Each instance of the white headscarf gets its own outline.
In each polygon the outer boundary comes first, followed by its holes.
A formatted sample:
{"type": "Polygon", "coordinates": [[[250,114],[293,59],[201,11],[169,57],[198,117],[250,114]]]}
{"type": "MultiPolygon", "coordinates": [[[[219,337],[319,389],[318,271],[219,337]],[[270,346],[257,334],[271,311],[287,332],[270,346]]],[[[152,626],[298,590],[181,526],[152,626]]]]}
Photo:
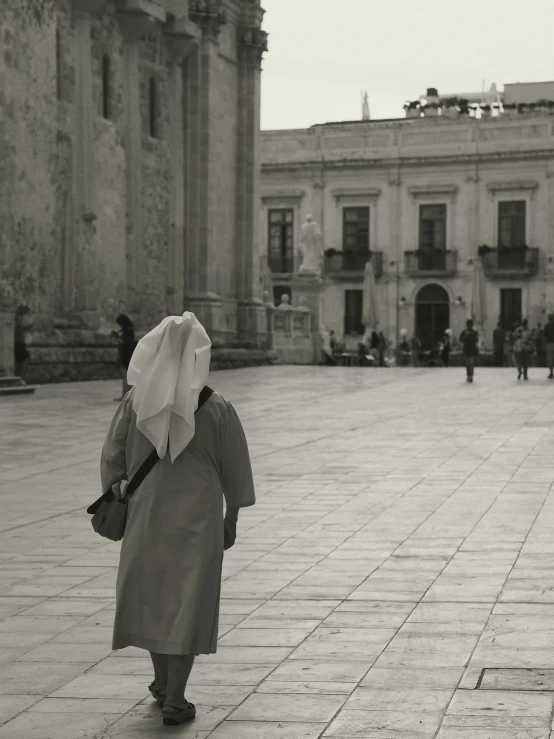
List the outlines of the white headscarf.
{"type": "Polygon", "coordinates": [[[163,319],[161,323],[138,342],[130,363],[127,376],[128,383],[135,386],[133,405],[137,418],[137,428],[153,443],[161,459],[166,455],[168,440],[172,462],[189,444],[195,433],[195,412],[198,407],[199,395],[208,377],[211,352],[211,342],[205,330],[192,312],[186,312],[181,316],[171,316],[163,319]]]}

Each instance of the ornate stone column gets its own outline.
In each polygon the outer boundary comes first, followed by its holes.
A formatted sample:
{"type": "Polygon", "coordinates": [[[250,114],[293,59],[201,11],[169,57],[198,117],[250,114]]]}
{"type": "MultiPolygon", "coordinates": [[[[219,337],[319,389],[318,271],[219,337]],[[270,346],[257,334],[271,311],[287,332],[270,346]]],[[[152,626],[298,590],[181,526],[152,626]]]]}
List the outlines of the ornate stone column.
{"type": "Polygon", "coordinates": [[[221,0],[193,0],[189,7],[189,17],[201,31],[201,39],[197,49],[193,49],[186,63],[186,85],[188,90],[186,130],[187,148],[186,156],[187,190],[186,198],[188,222],[185,226],[187,244],[185,265],[186,285],[185,307],[196,314],[208,332],[214,346],[225,343],[227,328],[224,310],[217,292],[217,272],[212,266],[217,245],[215,239],[215,213],[217,209],[217,191],[214,185],[218,175],[218,166],[215,133],[216,120],[220,103],[216,84],[219,47],[218,39],[226,18],[221,0]]]}
{"type": "Polygon", "coordinates": [[[197,48],[198,38],[187,24],[171,25],[164,30],[169,63],[168,74],[168,103],[170,107],[169,120],[168,143],[170,154],[170,171],[171,183],[169,208],[170,212],[170,224],[167,275],[167,310],[173,314],[182,314],[185,297],[185,217],[186,201],[185,116],[185,92],[186,76],[184,68],[188,56],[197,48]]]}
{"type": "Polygon", "coordinates": [[[260,298],[259,226],[260,222],[260,176],[261,166],[260,143],[260,92],[262,55],[267,49],[267,33],[256,24],[239,28],[239,74],[238,175],[236,214],[237,229],[236,248],[236,289],[238,301],[238,327],[240,344],[246,346],[264,346],[266,327],[265,310],[260,298]]]}

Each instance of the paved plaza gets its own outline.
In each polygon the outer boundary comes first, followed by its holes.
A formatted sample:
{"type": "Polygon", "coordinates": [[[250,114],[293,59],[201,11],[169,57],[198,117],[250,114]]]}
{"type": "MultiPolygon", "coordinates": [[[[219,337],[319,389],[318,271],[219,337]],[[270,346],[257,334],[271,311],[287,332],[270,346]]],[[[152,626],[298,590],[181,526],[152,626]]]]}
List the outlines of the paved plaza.
{"type": "Polygon", "coordinates": [[[111,634],[119,546],[94,535],[84,508],[99,494],[99,454],[120,384],[112,382],[43,386],[35,396],[0,399],[0,739],[130,739],[174,736],[201,739],[550,739],[554,704],[554,429],[554,383],[547,383],[545,370],[533,369],[529,383],[517,383],[514,370],[478,370],[473,386],[463,383],[463,370],[363,369],[307,367],[271,367],[215,373],[208,382],[235,403],[248,435],[257,486],[258,504],[240,513],[238,545],[225,555],[219,652],[197,660],[186,696],[197,705],[198,718],[189,725],[165,729],[147,687],[153,676],[146,653],[134,648],[112,653],[111,634]]]}

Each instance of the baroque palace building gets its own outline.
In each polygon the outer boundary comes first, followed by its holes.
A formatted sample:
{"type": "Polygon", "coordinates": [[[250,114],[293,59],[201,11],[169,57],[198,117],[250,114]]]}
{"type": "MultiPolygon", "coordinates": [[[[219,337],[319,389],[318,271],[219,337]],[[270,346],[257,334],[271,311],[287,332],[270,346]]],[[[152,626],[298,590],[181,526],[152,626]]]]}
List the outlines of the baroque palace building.
{"type": "Polygon", "coordinates": [[[261,28],[263,11],[256,0],[3,0],[0,21],[2,43],[0,145],[0,293],[17,304],[29,304],[34,318],[30,380],[80,379],[113,376],[116,351],[110,333],[119,312],[129,314],[139,332],[147,331],[166,315],[191,309],[206,327],[214,345],[214,362],[266,362],[269,355],[266,307],[262,304],[258,254],[260,145],[259,136],[260,78],[262,56],[267,47],[267,35],[261,28]]]}
{"type": "Polygon", "coordinates": [[[554,307],[554,83],[541,83],[536,89],[529,85],[505,85],[506,97],[497,96],[495,88],[482,99],[440,98],[436,90],[428,90],[427,99],[406,105],[406,117],[392,120],[365,120],[317,125],[305,130],[264,131],[262,135],[262,262],[268,262],[273,274],[275,300],[292,291],[293,304],[300,227],[310,213],[321,227],[325,252],[321,282],[321,327],[334,330],[338,335],[356,336],[364,331],[362,311],[364,266],[371,259],[375,280],[378,325],[392,341],[398,341],[401,330],[417,334],[427,348],[437,342],[448,327],[458,336],[471,315],[480,325],[486,349],[491,347],[493,329],[499,320],[507,327],[526,316],[534,328],[554,307]]]}

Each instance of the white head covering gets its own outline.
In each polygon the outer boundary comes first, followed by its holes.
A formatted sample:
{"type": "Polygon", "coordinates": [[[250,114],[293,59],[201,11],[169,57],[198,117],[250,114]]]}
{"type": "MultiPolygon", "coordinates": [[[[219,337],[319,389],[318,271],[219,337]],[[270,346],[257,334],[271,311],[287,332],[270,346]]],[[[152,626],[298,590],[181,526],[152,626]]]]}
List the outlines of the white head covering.
{"type": "Polygon", "coordinates": [[[169,439],[171,462],[190,444],[195,432],[195,412],[198,407],[199,395],[208,377],[211,352],[211,342],[205,330],[192,312],[186,312],[181,316],[171,316],[163,319],[161,323],[138,342],[130,363],[127,377],[129,384],[135,385],[133,408],[137,417],[137,428],[153,443],[161,459],[166,453],[169,439]]]}

